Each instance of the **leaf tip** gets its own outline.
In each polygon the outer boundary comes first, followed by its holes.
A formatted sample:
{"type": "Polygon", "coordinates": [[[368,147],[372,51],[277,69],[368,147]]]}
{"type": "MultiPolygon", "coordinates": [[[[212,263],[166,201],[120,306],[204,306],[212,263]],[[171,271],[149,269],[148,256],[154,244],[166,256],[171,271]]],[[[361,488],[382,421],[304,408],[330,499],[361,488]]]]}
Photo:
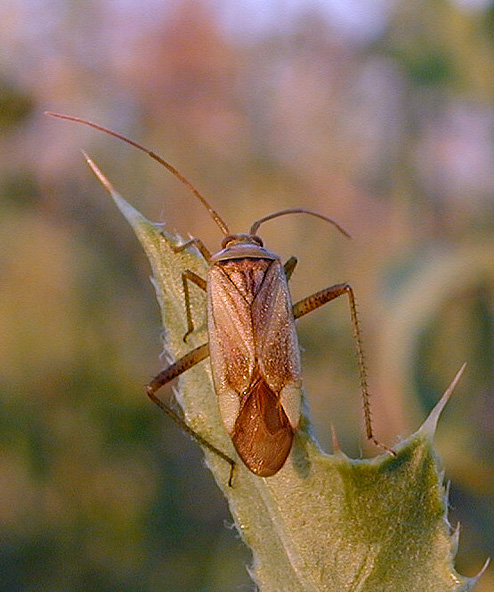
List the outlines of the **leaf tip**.
{"type": "Polygon", "coordinates": [[[490,563],[490,558],[488,557],[485,562],[483,566],[477,575],[469,579],[472,585],[472,587],[476,584],[483,575],[487,569],[490,563]]]}
{"type": "Polygon", "coordinates": [[[435,406],[421,427],[419,431],[428,435],[428,436],[432,438],[436,431],[439,419],[443,411],[459,381],[466,367],[466,363],[464,363],[459,370],[437,404],[435,406]]]}
{"type": "Polygon", "coordinates": [[[451,535],[451,552],[453,557],[455,557],[457,553],[459,545],[460,532],[461,528],[460,523],[457,523],[457,524],[454,530],[451,535]]]}
{"type": "Polygon", "coordinates": [[[477,580],[482,576],[487,569],[490,563],[490,557],[488,557],[485,562],[484,565],[480,571],[475,578],[477,580]]]}
{"type": "Polygon", "coordinates": [[[95,163],[83,149],[82,153],[87,163],[97,178],[112,198],[121,212],[131,225],[135,229],[138,223],[144,221],[143,216],[124,199],[115,189],[111,183],[95,163]]]}
{"type": "Polygon", "coordinates": [[[341,455],[342,451],[340,445],[335,427],[333,423],[331,423],[330,426],[331,436],[332,442],[333,454],[337,455],[341,455]]]}
{"type": "Polygon", "coordinates": [[[116,193],[115,189],[105,175],[101,171],[95,163],[83,149],[81,151],[87,163],[97,178],[112,197],[114,197],[116,193]]]}

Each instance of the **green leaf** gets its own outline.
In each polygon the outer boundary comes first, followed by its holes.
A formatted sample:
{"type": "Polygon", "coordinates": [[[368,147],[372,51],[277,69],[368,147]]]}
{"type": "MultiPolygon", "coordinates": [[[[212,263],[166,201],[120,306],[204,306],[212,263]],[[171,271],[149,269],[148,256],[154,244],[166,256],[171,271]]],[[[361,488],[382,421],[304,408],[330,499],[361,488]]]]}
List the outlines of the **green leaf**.
{"type": "MultiPolygon", "coordinates": [[[[314,439],[305,404],[302,423],[286,465],[274,477],[260,478],[248,471],[239,460],[236,465],[232,487],[227,486],[231,467],[223,460],[205,449],[206,462],[227,499],[238,530],[253,552],[252,576],[261,592],[459,592],[471,590],[478,578],[465,578],[456,573],[453,564],[458,538],[447,522],[447,497],[438,460],[433,450],[433,437],[439,415],[454,386],[455,381],[422,428],[396,448],[396,457],[387,454],[371,460],[352,460],[339,451],[332,455],[323,454],[314,439]]],[[[119,196],[95,166],[88,161],[132,226],[150,261],[165,328],[165,348],[171,359],[178,359],[193,348],[207,342],[205,295],[196,289],[190,294],[195,330],[185,345],[183,338],[187,326],[181,276],[186,268],[206,278],[207,264],[193,245],[177,253],[174,247],[184,242],[147,220],[119,196]]],[[[212,385],[209,361],[205,360],[183,374],[179,380],[178,398],[187,424],[230,457],[237,458],[229,437],[221,422],[217,401],[212,385]]]]}

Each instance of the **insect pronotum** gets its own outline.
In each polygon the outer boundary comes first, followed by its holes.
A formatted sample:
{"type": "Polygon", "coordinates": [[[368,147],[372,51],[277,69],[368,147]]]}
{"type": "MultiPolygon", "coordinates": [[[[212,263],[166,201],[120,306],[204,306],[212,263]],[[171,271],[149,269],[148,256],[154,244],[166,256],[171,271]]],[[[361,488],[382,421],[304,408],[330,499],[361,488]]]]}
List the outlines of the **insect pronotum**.
{"type": "MultiPolygon", "coordinates": [[[[299,425],[301,398],[301,367],[295,320],[345,293],[348,297],[358,361],[367,438],[390,453],[395,453],[375,438],[372,427],[369,396],[360,329],[354,292],[348,283],[334,285],[315,293],[292,305],[287,283],[298,261],[292,257],[283,265],[279,256],[266,249],[257,233],[260,226],[267,221],[288,214],[303,213],[317,217],[333,225],[344,235],[350,235],[331,218],[303,208],[278,211],[254,222],[247,234],[231,234],[228,227],[203,196],[179,171],[152,151],[134,141],[94,123],[75,117],[48,112],[52,116],[84,124],[122,140],[151,156],[182,182],[203,204],[224,235],[220,251],[213,256],[201,241],[195,238],[175,248],[178,252],[194,244],[209,264],[207,280],[188,270],[183,271],[182,279],[187,326],[183,341],[195,330],[190,304],[189,285],[193,284],[207,293],[208,343],[194,349],[159,373],[147,386],[147,394],[153,401],[201,444],[229,463],[231,468],[229,482],[231,486],[235,461],[189,427],[183,419],[156,395],[160,388],[209,356],[222,419],[240,458],[250,471],[261,477],[273,476],[282,468],[291,450],[295,433],[299,425]]],[[[94,172],[111,193],[112,187],[93,162],[86,157],[94,172]]]]}

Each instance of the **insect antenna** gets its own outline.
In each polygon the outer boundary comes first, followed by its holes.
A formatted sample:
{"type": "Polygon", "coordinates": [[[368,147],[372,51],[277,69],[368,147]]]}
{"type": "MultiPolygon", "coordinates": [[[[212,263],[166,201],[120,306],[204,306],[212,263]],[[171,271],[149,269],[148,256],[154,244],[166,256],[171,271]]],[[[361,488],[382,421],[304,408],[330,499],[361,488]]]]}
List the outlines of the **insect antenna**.
{"type": "Polygon", "coordinates": [[[324,220],[330,223],[334,226],[344,235],[349,238],[352,236],[341,226],[334,220],[324,215],[311,210],[306,209],[302,208],[296,208],[294,209],[287,209],[276,212],[266,216],[260,219],[253,223],[250,229],[249,234],[256,235],[258,228],[265,222],[270,220],[284,215],[291,214],[302,213],[314,216],[324,220]]]}
{"type": "Polygon", "coordinates": [[[211,206],[204,196],[173,166],[151,150],[136,142],[122,135],[93,122],[78,117],[47,111],[44,114],[57,118],[82,124],[103,132],[120,140],[121,140],[145,153],[164,167],[188,188],[201,202],[205,207],[224,235],[228,236],[230,233],[228,226],[211,206]]]}

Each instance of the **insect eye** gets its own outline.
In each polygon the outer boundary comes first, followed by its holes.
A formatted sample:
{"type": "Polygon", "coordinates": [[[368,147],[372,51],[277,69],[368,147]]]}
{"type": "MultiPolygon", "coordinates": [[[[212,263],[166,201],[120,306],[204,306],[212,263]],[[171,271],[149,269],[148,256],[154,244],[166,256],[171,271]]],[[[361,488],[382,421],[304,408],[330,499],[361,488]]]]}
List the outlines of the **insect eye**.
{"type": "Polygon", "coordinates": [[[224,238],[221,243],[221,247],[224,249],[228,247],[233,242],[235,242],[236,238],[236,236],[234,235],[229,235],[224,238]]]}

